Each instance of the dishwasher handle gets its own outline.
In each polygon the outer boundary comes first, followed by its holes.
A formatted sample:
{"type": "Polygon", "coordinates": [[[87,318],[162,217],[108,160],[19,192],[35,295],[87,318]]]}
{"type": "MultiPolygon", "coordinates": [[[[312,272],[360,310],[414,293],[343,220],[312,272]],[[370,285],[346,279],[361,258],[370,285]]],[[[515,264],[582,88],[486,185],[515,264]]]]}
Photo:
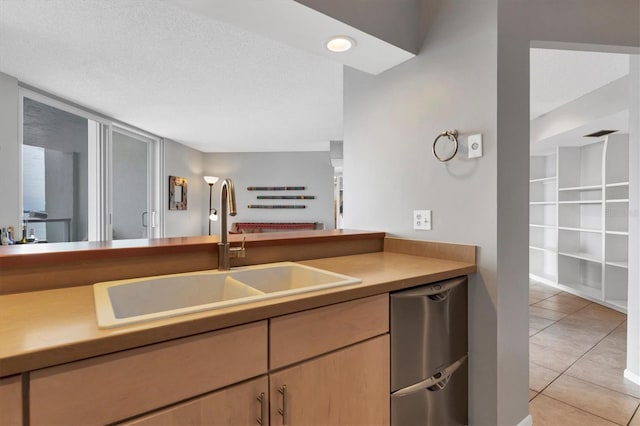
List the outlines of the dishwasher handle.
{"type": "Polygon", "coordinates": [[[409,290],[405,290],[394,293],[392,293],[391,297],[396,298],[410,298],[429,297],[434,300],[445,300],[451,290],[467,281],[467,277],[465,276],[460,277],[432,284],[422,286],[409,290]]]}
{"type": "Polygon", "coordinates": [[[391,393],[391,396],[396,396],[400,397],[415,393],[422,390],[435,391],[441,390],[445,388],[454,372],[465,362],[469,355],[466,355],[460,359],[448,367],[447,367],[434,375],[422,381],[391,393]]]}

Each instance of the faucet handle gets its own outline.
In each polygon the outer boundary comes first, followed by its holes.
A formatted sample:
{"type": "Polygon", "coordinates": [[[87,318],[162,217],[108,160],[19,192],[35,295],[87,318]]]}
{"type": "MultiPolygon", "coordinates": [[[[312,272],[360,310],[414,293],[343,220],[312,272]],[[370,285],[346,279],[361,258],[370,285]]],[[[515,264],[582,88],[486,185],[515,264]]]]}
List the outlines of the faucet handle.
{"type": "Polygon", "coordinates": [[[246,254],[245,247],[246,236],[247,235],[243,236],[241,247],[230,247],[230,257],[239,258],[244,258],[246,254]]]}

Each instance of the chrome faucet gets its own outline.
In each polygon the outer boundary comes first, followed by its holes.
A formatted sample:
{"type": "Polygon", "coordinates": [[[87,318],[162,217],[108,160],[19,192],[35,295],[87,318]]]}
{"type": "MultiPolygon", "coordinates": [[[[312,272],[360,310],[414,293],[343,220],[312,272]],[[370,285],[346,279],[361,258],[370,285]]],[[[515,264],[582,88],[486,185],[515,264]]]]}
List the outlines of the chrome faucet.
{"type": "Polygon", "coordinates": [[[227,218],[227,201],[229,208],[228,215],[233,216],[237,215],[236,207],[234,186],[230,178],[225,178],[221,185],[221,202],[220,213],[221,217],[220,240],[218,244],[218,270],[230,270],[230,258],[241,258],[245,257],[245,250],[244,245],[246,237],[243,240],[241,247],[235,247],[231,248],[228,241],[227,218]]]}

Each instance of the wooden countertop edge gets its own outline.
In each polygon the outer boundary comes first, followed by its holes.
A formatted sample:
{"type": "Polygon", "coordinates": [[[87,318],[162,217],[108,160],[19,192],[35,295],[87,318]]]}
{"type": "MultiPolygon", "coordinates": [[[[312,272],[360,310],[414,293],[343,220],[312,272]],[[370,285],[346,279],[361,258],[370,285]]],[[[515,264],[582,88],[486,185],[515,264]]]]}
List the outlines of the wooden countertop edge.
{"type": "MultiPolygon", "coordinates": [[[[244,305],[242,309],[230,308],[220,310],[215,313],[205,312],[186,315],[178,319],[170,318],[140,325],[138,329],[127,327],[121,333],[74,342],[0,358],[0,377],[9,376],[46,367],[157,343],[164,341],[208,332],[300,311],[375,295],[477,272],[476,263],[455,262],[453,266],[445,270],[379,282],[372,282],[324,290],[244,305]]],[[[302,261],[311,264],[317,261],[302,261]]],[[[321,261],[331,262],[331,258],[321,261]]]]}
{"type": "MultiPolygon", "coordinates": [[[[35,264],[55,264],[59,262],[70,261],[77,262],[96,259],[116,259],[134,256],[151,256],[166,253],[185,253],[206,249],[217,250],[218,236],[199,236],[195,237],[179,237],[145,240],[126,240],[107,242],[86,242],[46,244],[37,244],[21,246],[0,246],[0,268],[22,267],[35,264]]],[[[242,234],[231,234],[228,239],[232,243],[240,243],[245,236],[247,248],[255,247],[276,246],[299,244],[371,239],[383,239],[386,233],[377,231],[341,230],[320,230],[318,231],[297,231],[266,233],[242,234]]]]}

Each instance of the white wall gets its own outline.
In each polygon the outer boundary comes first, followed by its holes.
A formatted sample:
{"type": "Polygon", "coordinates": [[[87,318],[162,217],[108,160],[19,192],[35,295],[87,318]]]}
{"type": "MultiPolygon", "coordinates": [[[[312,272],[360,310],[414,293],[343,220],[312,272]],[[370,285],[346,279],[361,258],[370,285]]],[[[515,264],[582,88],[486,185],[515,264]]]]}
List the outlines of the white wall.
{"type": "MultiPolygon", "coordinates": [[[[553,0],[499,0],[499,73],[498,77],[499,103],[498,121],[499,125],[498,138],[517,140],[529,131],[528,110],[523,101],[528,105],[529,67],[529,46],[632,53],[637,52],[640,45],[640,0],[621,0],[614,3],[597,0],[564,0],[560,2],[553,0]]],[[[515,148],[520,143],[511,145],[505,144],[504,157],[499,158],[499,193],[509,197],[519,193],[527,185],[515,168],[524,167],[528,150],[515,148]],[[501,177],[500,170],[506,170],[505,174],[501,177]],[[514,190],[510,190],[507,185],[513,185],[514,190]]],[[[633,317],[637,318],[640,300],[636,289],[635,299],[630,292],[628,332],[637,343],[637,337],[640,333],[640,324],[632,322],[633,317]]],[[[509,409],[508,388],[498,393],[503,396],[505,407],[499,407],[499,413],[509,409]]],[[[504,322],[499,320],[499,333],[509,337],[508,331],[503,332],[504,322]]],[[[505,297],[499,290],[499,298],[511,303],[516,299],[505,297]]],[[[508,271],[513,272],[515,266],[506,262],[508,271]]],[[[504,318],[511,320],[518,314],[514,312],[504,318]]],[[[638,281],[636,271],[635,284],[630,280],[630,286],[637,285],[638,281]]],[[[505,365],[505,373],[509,374],[510,366],[505,365]]],[[[639,143],[635,140],[630,142],[630,146],[639,143]]],[[[510,234],[514,229],[504,229],[510,234]]],[[[499,251],[499,259],[503,258],[499,251]]]]}
{"type": "MultiPolygon", "coordinates": [[[[204,174],[232,179],[235,187],[238,215],[228,219],[228,223],[241,222],[322,222],[327,229],[333,229],[333,169],[331,165],[329,151],[322,152],[280,152],[258,153],[212,153],[204,154],[204,174]],[[303,191],[247,191],[248,186],[304,186],[308,188],[303,191]],[[304,209],[247,209],[248,204],[303,204],[308,207],[304,209]],[[256,200],[257,195],[312,195],[317,198],[311,200],[256,200]]],[[[220,203],[220,182],[213,187],[213,206],[218,210],[220,203]]],[[[219,221],[213,223],[212,233],[219,234],[219,221]]],[[[208,225],[205,221],[202,228],[205,235],[208,231],[208,225]]],[[[203,214],[208,214],[208,206],[204,205],[203,214]]],[[[205,202],[208,204],[208,194],[205,202]]]]}
{"type": "Polygon", "coordinates": [[[626,129],[627,125],[629,103],[628,99],[629,87],[629,76],[625,76],[588,93],[549,112],[531,121],[530,128],[531,152],[537,154],[545,154],[555,152],[555,148],[558,144],[565,145],[568,140],[574,139],[577,146],[582,140],[584,135],[603,128],[626,129]],[[620,125],[607,123],[603,125],[603,120],[615,117],[620,117],[620,125]]]}
{"type": "Polygon", "coordinates": [[[0,182],[4,182],[2,193],[2,202],[0,202],[0,227],[14,226],[18,231],[21,219],[18,213],[18,201],[19,197],[18,180],[18,161],[19,157],[18,144],[18,83],[16,79],[0,72],[0,182]]]}
{"type": "Polygon", "coordinates": [[[204,212],[205,206],[208,202],[208,191],[208,187],[203,180],[203,170],[202,166],[203,154],[199,151],[190,148],[171,140],[165,139],[164,144],[164,159],[163,194],[166,199],[162,207],[165,212],[164,219],[165,237],[172,237],[205,235],[202,230],[206,219],[204,212]],[[168,210],[168,186],[169,176],[187,178],[187,210],[168,210]]]}
{"type": "MultiPolygon", "coordinates": [[[[470,302],[470,424],[497,424],[498,337],[497,332],[497,192],[496,99],[497,9],[495,0],[447,0],[440,2],[424,2],[427,31],[423,49],[417,57],[376,77],[349,69],[345,70],[344,207],[346,228],[385,230],[393,235],[410,238],[475,244],[479,246],[479,273],[473,276],[469,286],[470,302]],[[439,163],[431,153],[432,142],[439,133],[448,129],[457,129],[461,134],[461,143],[466,145],[466,136],[475,133],[483,133],[485,156],[477,160],[466,160],[463,152],[447,164],[439,163]],[[433,209],[433,231],[413,231],[412,226],[413,209],[433,209]]],[[[526,415],[527,381],[526,357],[522,363],[521,381],[512,398],[521,413],[520,420],[526,415]]],[[[522,341],[528,335],[526,325],[521,323],[522,341]]]]}

